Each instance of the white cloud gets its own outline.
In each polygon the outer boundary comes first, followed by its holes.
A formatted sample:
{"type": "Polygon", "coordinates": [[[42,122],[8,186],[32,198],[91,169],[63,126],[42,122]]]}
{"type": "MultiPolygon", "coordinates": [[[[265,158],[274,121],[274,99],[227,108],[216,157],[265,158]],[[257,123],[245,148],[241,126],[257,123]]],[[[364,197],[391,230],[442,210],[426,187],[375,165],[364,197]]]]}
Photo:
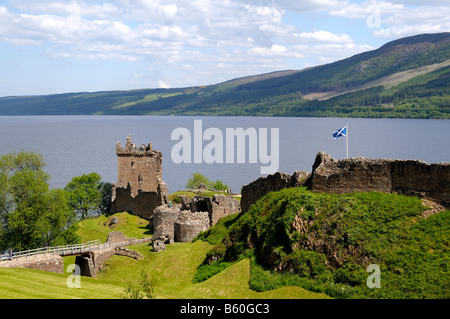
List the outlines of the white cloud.
{"type": "Polygon", "coordinates": [[[316,42],[337,43],[349,43],[353,42],[352,38],[349,35],[345,34],[335,34],[328,31],[320,30],[319,31],[309,32],[303,32],[294,34],[294,37],[300,41],[309,42],[316,42]]]}
{"type": "Polygon", "coordinates": [[[336,9],[330,11],[329,15],[338,17],[354,19],[367,19],[368,16],[379,13],[382,15],[394,14],[399,13],[405,10],[405,6],[402,4],[395,4],[390,2],[375,0],[370,0],[362,3],[351,3],[336,9]]]}
{"type": "Polygon", "coordinates": [[[442,25],[428,24],[423,24],[419,25],[410,26],[412,25],[400,26],[394,26],[387,28],[374,30],[374,36],[381,38],[399,38],[422,33],[433,33],[447,31],[450,29],[448,28],[444,29],[442,25]]]}
{"type": "MultiPolygon", "coordinates": [[[[309,12],[326,11],[332,9],[341,7],[349,2],[345,0],[298,0],[294,1],[290,0],[275,0],[277,1],[269,0],[259,0],[258,2],[263,5],[274,6],[287,10],[304,13],[309,12]]],[[[256,1],[249,0],[247,1],[253,3],[256,1]]]]}
{"type": "Polygon", "coordinates": [[[70,15],[76,12],[85,17],[108,18],[120,12],[119,8],[110,3],[104,3],[100,4],[92,3],[87,3],[84,1],[78,1],[74,0],[70,1],[44,0],[10,0],[11,3],[17,8],[29,13],[38,14],[70,15]]]}
{"type": "Polygon", "coordinates": [[[423,1],[409,0],[391,0],[387,1],[371,0],[360,3],[350,3],[338,9],[332,10],[328,13],[331,16],[352,19],[360,19],[366,21],[366,25],[369,29],[373,29],[373,36],[380,38],[397,38],[417,34],[450,31],[450,20],[447,19],[450,14],[450,7],[446,6],[442,6],[444,1],[440,0],[428,1],[425,5],[423,1]]]}
{"type": "Polygon", "coordinates": [[[170,87],[166,82],[162,80],[158,80],[157,82],[158,84],[158,88],[170,88],[170,87]]]}
{"type": "Polygon", "coordinates": [[[130,80],[139,81],[132,76],[150,68],[158,69],[146,81],[162,87],[213,83],[235,77],[286,69],[300,68],[307,65],[330,62],[372,49],[371,43],[378,38],[395,38],[416,33],[448,31],[450,10],[442,0],[430,0],[426,5],[414,0],[308,0],[301,1],[281,0],[69,0],[11,0],[0,6],[0,42],[21,46],[26,50],[33,46],[54,60],[83,62],[102,61],[127,62],[125,69],[135,67],[129,71],[130,80]],[[373,29],[360,26],[378,9],[380,13],[381,26],[373,29]],[[357,25],[360,29],[354,29],[352,24],[357,25]]]}

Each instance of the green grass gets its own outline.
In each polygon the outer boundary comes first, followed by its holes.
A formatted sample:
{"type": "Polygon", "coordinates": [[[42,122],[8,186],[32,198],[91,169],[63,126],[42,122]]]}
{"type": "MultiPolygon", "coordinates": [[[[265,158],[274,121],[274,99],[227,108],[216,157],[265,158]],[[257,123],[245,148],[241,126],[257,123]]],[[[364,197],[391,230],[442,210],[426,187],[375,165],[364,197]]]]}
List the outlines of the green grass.
{"type": "Polygon", "coordinates": [[[311,298],[315,299],[322,298],[328,298],[325,294],[310,292],[299,287],[286,287],[264,292],[256,292],[249,287],[250,273],[250,263],[248,258],[234,264],[218,274],[200,283],[193,283],[192,279],[196,272],[198,267],[204,259],[207,252],[211,249],[211,245],[202,241],[197,241],[193,243],[176,243],[167,246],[166,250],[156,253],[150,252],[147,244],[129,247],[143,254],[145,258],[141,261],[135,261],[125,257],[114,256],[107,261],[106,265],[99,274],[98,279],[125,285],[127,281],[138,277],[142,270],[148,273],[153,282],[156,298],[196,299],[201,298],[228,298],[232,299],[241,298],[311,298]]]}
{"type": "Polygon", "coordinates": [[[123,287],[117,284],[86,277],[81,278],[80,288],[68,288],[67,283],[69,274],[59,274],[37,270],[29,269],[0,268],[0,299],[99,299],[120,298],[123,291],[123,287]]]}
{"type": "MultiPolygon", "coordinates": [[[[107,260],[96,278],[81,277],[81,289],[69,289],[66,284],[69,274],[57,274],[29,269],[0,269],[0,298],[90,298],[121,298],[128,282],[137,280],[143,270],[152,280],[155,298],[284,298],[399,298],[450,298],[449,254],[450,232],[450,211],[445,211],[423,219],[422,214],[425,209],[418,198],[390,194],[374,193],[336,194],[314,193],[301,188],[296,188],[268,194],[254,205],[249,212],[228,216],[207,231],[200,234],[194,242],[170,244],[164,251],[155,253],[147,243],[128,247],[143,254],[144,259],[139,261],[121,256],[114,256],[107,260]],[[371,263],[379,264],[381,271],[381,289],[368,289],[364,283],[368,275],[364,268],[371,263]],[[296,215],[310,222],[304,234],[294,231],[290,226],[296,215]],[[326,243],[329,252],[302,249],[310,236],[317,243],[326,243]],[[208,267],[206,262],[210,256],[220,257],[220,262],[208,267]],[[282,265],[289,271],[274,272],[274,268],[282,265]],[[336,264],[331,256],[338,256],[341,264],[336,264]]],[[[103,216],[81,222],[77,233],[86,241],[99,238],[105,240],[110,231],[121,230],[129,238],[139,238],[151,235],[145,220],[126,213],[114,214],[120,221],[116,228],[111,229],[104,223],[109,219],[103,216]]],[[[74,257],[64,257],[65,268],[74,262],[74,257]]]]}
{"type": "Polygon", "coordinates": [[[254,290],[265,291],[287,285],[296,285],[312,291],[323,292],[337,298],[450,298],[449,254],[450,232],[450,211],[444,211],[426,218],[421,216],[425,208],[419,198],[392,194],[376,193],[332,194],[311,192],[301,188],[292,188],[268,194],[252,206],[249,212],[234,217],[232,225],[218,224],[200,236],[205,240],[209,240],[214,246],[206,256],[213,256],[221,262],[209,265],[207,258],[198,270],[197,278],[207,278],[244,257],[252,256],[250,285],[254,290]],[[366,286],[367,273],[366,269],[369,264],[379,264],[382,275],[382,289],[371,289],[366,286]],[[299,218],[305,222],[303,230],[299,231],[292,227],[294,218],[299,218]],[[272,269],[282,269],[276,273],[272,269]]]}
{"type": "MultiPolygon", "coordinates": [[[[81,277],[81,288],[68,288],[66,284],[69,274],[58,274],[30,269],[12,269],[0,268],[0,298],[29,299],[33,298],[52,299],[69,299],[76,298],[97,299],[122,298],[128,281],[135,281],[139,278],[141,271],[145,271],[151,279],[154,288],[155,298],[185,298],[189,299],[204,298],[284,298],[329,298],[325,294],[311,292],[299,287],[286,287],[264,292],[256,292],[249,287],[250,273],[250,263],[248,258],[240,261],[216,275],[200,283],[193,283],[193,278],[206,255],[214,246],[205,241],[198,240],[192,243],[175,243],[167,246],[166,250],[155,253],[148,244],[135,245],[127,248],[140,252],[144,256],[143,260],[137,261],[133,259],[121,256],[113,256],[106,262],[96,278],[81,277]]],[[[139,238],[148,234],[147,221],[127,213],[120,213],[113,215],[128,223],[120,223],[116,229],[110,229],[104,225],[108,218],[104,216],[87,220],[81,222],[78,234],[86,241],[98,238],[105,240],[109,231],[122,230],[128,238],[135,237],[139,238]]],[[[75,257],[64,257],[64,270],[69,265],[74,263],[75,257]]]]}
{"type": "Polygon", "coordinates": [[[140,238],[150,236],[151,232],[148,226],[149,222],[146,220],[134,215],[125,212],[121,213],[117,213],[111,216],[107,216],[103,215],[99,217],[87,219],[79,222],[79,228],[76,233],[81,237],[82,242],[86,242],[92,240],[99,239],[103,242],[105,242],[109,233],[113,231],[120,231],[128,238],[140,238]],[[119,219],[119,223],[114,228],[110,228],[106,223],[110,217],[115,217],[119,219]]]}

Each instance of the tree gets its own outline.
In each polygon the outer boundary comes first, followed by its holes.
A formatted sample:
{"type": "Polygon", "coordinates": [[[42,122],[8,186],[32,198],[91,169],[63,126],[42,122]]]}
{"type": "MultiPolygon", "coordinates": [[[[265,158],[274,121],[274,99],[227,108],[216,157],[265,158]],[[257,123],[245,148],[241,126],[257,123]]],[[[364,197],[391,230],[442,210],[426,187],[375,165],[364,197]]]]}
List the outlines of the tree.
{"type": "Polygon", "coordinates": [[[80,216],[82,220],[86,218],[91,214],[100,212],[100,208],[102,200],[102,189],[101,176],[94,172],[88,174],[84,174],[81,176],[73,177],[71,181],[66,185],[65,189],[69,204],[69,206],[73,208],[76,214],[80,216]]]}
{"type": "Polygon", "coordinates": [[[193,173],[191,178],[189,178],[187,184],[184,186],[187,188],[196,188],[200,186],[200,184],[204,184],[206,187],[210,187],[212,183],[211,182],[209,178],[199,173],[193,173]]]}
{"type": "Polygon", "coordinates": [[[12,248],[23,250],[46,246],[58,241],[63,237],[67,240],[77,240],[69,229],[75,217],[68,206],[66,198],[60,189],[50,189],[48,183],[50,176],[42,170],[45,164],[41,155],[37,153],[23,151],[18,153],[13,152],[0,157],[0,236],[0,245],[1,249],[12,248]]]}
{"type": "Polygon", "coordinates": [[[211,189],[224,191],[229,189],[229,186],[225,184],[220,180],[216,180],[215,182],[212,181],[207,177],[199,173],[193,173],[191,178],[189,178],[187,184],[184,186],[189,189],[197,188],[201,185],[199,184],[204,184],[206,187],[211,189]]]}
{"type": "Polygon", "coordinates": [[[146,272],[142,270],[138,282],[134,282],[128,281],[125,289],[124,290],[123,299],[144,299],[145,297],[148,299],[154,299],[154,290],[153,285],[151,280],[146,272]]]}
{"type": "Polygon", "coordinates": [[[221,191],[226,191],[231,188],[230,187],[222,182],[221,180],[215,180],[217,181],[213,183],[212,186],[213,189],[221,191]]]}
{"type": "Polygon", "coordinates": [[[107,182],[102,182],[101,185],[101,201],[99,209],[101,213],[106,215],[110,213],[111,211],[112,190],[112,184],[107,182]]]}

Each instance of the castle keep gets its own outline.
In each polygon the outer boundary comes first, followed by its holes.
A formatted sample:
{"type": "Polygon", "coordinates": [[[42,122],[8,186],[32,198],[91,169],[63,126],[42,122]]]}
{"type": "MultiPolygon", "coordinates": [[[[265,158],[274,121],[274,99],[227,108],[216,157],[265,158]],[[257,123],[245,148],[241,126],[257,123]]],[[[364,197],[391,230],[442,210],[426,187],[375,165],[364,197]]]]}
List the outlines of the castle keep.
{"type": "Polygon", "coordinates": [[[169,205],[168,190],[166,185],[162,180],[162,153],[152,149],[152,144],[137,146],[132,143],[129,135],[124,148],[119,141],[116,145],[116,153],[118,157],[118,181],[113,185],[112,204],[112,213],[127,211],[144,218],[148,219],[155,233],[152,238],[153,247],[155,251],[164,249],[166,243],[191,241],[200,233],[216,223],[220,218],[240,211],[240,205],[238,201],[230,196],[226,196],[218,194],[213,197],[197,196],[191,200],[187,197],[180,195],[181,204],[169,205]]]}
{"type": "Polygon", "coordinates": [[[156,207],[168,203],[168,190],[166,185],[162,180],[162,153],[152,149],[152,144],[137,146],[132,143],[130,135],[128,137],[124,148],[118,141],[116,145],[116,152],[118,159],[118,177],[117,182],[113,184],[112,205],[112,212],[129,211],[149,220],[152,225],[153,219],[153,212],[156,207]]]}

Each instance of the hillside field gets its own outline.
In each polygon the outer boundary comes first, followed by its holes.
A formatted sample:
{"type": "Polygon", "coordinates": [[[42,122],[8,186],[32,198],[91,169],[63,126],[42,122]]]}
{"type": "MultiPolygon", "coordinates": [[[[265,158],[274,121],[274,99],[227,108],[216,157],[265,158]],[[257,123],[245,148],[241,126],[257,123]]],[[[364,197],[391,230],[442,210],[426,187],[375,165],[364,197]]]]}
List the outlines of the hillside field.
{"type": "MultiPolygon", "coordinates": [[[[187,298],[191,299],[204,298],[210,299],[219,298],[233,299],[238,298],[281,298],[285,299],[296,298],[329,298],[324,294],[311,292],[299,287],[286,287],[261,293],[249,289],[250,263],[248,259],[239,262],[220,274],[200,283],[193,283],[192,279],[197,269],[212,246],[208,242],[199,241],[192,243],[176,243],[169,245],[164,251],[157,253],[151,252],[151,247],[146,244],[127,247],[142,253],[145,259],[138,261],[120,256],[114,256],[108,260],[97,278],[81,277],[81,289],[67,287],[66,282],[69,274],[58,274],[29,269],[0,269],[0,299],[32,299],[36,298],[51,299],[75,299],[79,298],[94,299],[122,299],[128,281],[136,281],[139,277],[142,270],[148,273],[152,281],[155,291],[154,298],[187,298]]],[[[104,241],[110,231],[121,231],[129,238],[138,238],[151,235],[146,225],[148,221],[126,213],[120,213],[112,215],[119,218],[118,227],[111,229],[104,224],[109,217],[103,216],[81,222],[78,232],[83,242],[100,238],[104,241]]],[[[74,257],[65,257],[65,270],[69,264],[74,263],[74,257]]]]}
{"type": "MultiPolygon", "coordinates": [[[[66,282],[69,274],[57,274],[28,269],[0,269],[0,298],[89,299],[119,299],[124,297],[125,289],[130,282],[137,283],[142,273],[148,274],[154,289],[154,298],[159,299],[364,299],[450,299],[449,253],[450,235],[450,210],[429,210],[430,203],[417,197],[373,192],[344,194],[315,193],[302,188],[290,188],[267,194],[251,207],[249,211],[224,217],[216,225],[201,233],[191,243],[175,243],[168,245],[164,251],[154,253],[149,243],[127,247],[142,254],[145,258],[139,261],[121,256],[112,256],[103,266],[96,278],[81,277],[81,289],[68,288],[66,282]],[[377,264],[381,272],[381,284],[379,288],[367,287],[368,274],[366,267],[377,264]]],[[[80,222],[77,232],[83,242],[99,238],[104,242],[110,231],[122,231],[128,239],[152,235],[146,220],[124,212],[111,215],[88,219],[80,222]],[[111,227],[108,220],[114,216],[119,219],[119,223],[111,227]]],[[[74,257],[65,257],[65,268],[74,262],[74,257]]]]}

